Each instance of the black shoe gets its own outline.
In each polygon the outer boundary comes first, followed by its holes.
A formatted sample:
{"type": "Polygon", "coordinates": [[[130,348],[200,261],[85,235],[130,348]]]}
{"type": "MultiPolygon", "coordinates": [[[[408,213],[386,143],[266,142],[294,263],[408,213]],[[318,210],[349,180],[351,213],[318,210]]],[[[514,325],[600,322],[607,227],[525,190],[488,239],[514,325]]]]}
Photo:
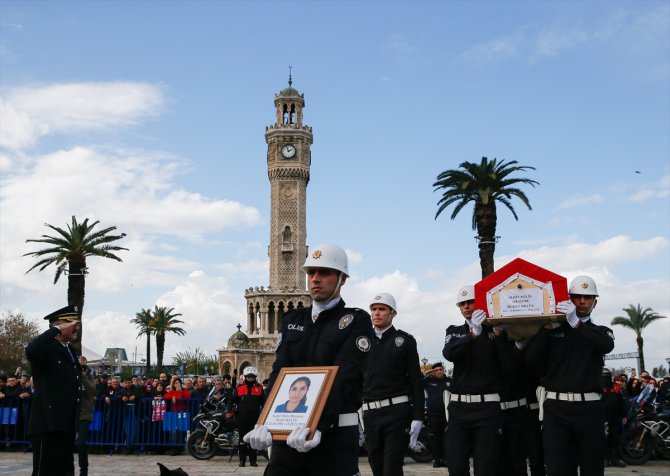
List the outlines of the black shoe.
{"type": "Polygon", "coordinates": [[[442,460],[435,460],[433,464],[433,467],[436,468],[442,467],[446,467],[442,460]]]}
{"type": "Polygon", "coordinates": [[[245,467],[245,462],[240,461],[242,462],[239,463],[239,467],[245,467]]]}
{"type": "Polygon", "coordinates": [[[612,463],[612,466],[617,467],[623,468],[627,466],[626,465],[623,461],[618,460],[614,460],[612,463]]]}
{"type": "Polygon", "coordinates": [[[250,462],[250,466],[253,467],[258,467],[258,464],[255,462],[250,462]]]}

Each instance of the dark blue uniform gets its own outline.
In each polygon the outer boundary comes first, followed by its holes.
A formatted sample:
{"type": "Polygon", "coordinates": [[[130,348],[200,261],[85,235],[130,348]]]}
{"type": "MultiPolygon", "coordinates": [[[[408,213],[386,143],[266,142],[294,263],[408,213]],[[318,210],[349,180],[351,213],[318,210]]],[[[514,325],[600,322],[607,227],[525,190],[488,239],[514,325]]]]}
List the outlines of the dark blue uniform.
{"type": "Polygon", "coordinates": [[[402,464],[405,450],[408,444],[410,424],[412,420],[424,421],[424,394],[416,341],[412,335],[391,326],[383,332],[380,339],[375,335],[370,356],[366,364],[364,378],[363,399],[366,404],[377,402],[385,405],[378,408],[367,408],[364,403],[364,422],[368,453],[368,459],[374,475],[390,476],[403,474],[402,464]],[[402,402],[394,403],[393,397],[405,397],[402,402]]]}
{"type": "Polygon", "coordinates": [[[284,316],[275,359],[269,381],[272,388],[281,368],[307,366],[339,366],[336,377],[317,428],[321,433],[321,443],[313,449],[305,453],[300,453],[281,442],[273,442],[270,461],[267,468],[267,475],[335,475],[352,476],[358,472],[358,425],[339,427],[339,415],[357,412],[362,403],[363,369],[372,344],[372,323],[368,313],[360,309],[345,307],[345,302],[341,300],[336,306],[321,313],[315,323],[311,320],[312,307],[295,309],[284,316]]]}
{"type": "Polygon", "coordinates": [[[73,450],[75,433],[78,420],[78,410],[82,371],[75,351],[71,346],[60,343],[55,337],[59,335],[59,328],[51,327],[28,344],[26,354],[31,366],[34,383],[34,392],[27,434],[33,444],[33,476],[56,476],[73,474],[74,468],[73,450]]]}
{"type": "Polygon", "coordinates": [[[426,395],[428,421],[432,431],[432,441],[433,457],[435,462],[438,466],[444,464],[444,435],[447,423],[446,419],[444,403],[444,392],[450,390],[451,378],[447,377],[440,379],[433,376],[424,377],[424,388],[426,395]]]}
{"type": "Polygon", "coordinates": [[[489,476],[497,473],[502,432],[502,415],[500,395],[502,372],[513,368],[514,356],[505,335],[497,336],[488,328],[484,328],[482,334],[476,338],[471,335],[468,323],[457,326],[450,326],[446,332],[443,356],[454,364],[451,389],[452,399],[448,407],[448,423],[446,435],[446,461],[450,476],[469,476],[469,456],[473,454],[475,476],[489,476]]]}
{"type": "Polygon", "coordinates": [[[559,476],[575,474],[578,466],[582,476],[601,476],[604,472],[605,441],[604,430],[604,408],[599,396],[602,390],[600,386],[604,355],[614,348],[614,335],[607,327],[594,325],[589,319],[573,329],[567,322],[552,330],[542,329],[530,341],[524,352],[524,359],[527,365],[543,378],[541,382],[550,397],[544,402],[543,439],[546,468],[548,476],[559,476]]]}

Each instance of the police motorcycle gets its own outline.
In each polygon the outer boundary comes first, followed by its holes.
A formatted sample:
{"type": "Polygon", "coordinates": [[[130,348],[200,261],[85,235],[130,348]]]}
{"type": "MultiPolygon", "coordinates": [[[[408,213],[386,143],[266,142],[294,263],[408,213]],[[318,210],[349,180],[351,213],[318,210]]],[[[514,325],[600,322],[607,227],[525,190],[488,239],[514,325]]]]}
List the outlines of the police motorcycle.
{"type": "Polygon", "coordinates": [[[666,403],[665,406],[655,405],[646,405],[642,406],[628,424],[621,440],[621,457],[627,464],[636,465],[643,465],[651,458],[653,453],[664,459],[670,459],[670,407],[666,403]]]}
{"type": "Polygon", "coordinates": [[[199,460],[205,460],[210,459],[216,454],[217,450],[227,450],[232,460],[233,450],[237,449],[239,442],[239,435],[235,420],[235,414],[228,406],[228,402],[223,399],[216,401],[213,397],[216,390],[214,387],[202,404],[198,413],[193,420],[196,424],[196,429],[187,437],[187,449],[190,455],[199,460]]]}

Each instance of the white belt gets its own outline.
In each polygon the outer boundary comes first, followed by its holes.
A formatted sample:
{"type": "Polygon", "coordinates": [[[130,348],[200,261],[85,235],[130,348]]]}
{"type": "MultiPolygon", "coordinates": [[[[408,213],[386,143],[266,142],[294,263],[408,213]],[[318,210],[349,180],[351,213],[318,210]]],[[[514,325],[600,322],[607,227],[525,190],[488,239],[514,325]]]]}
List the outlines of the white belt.
{"type": "Polygon", "coordinates": [[[593,401],[597,401],[601,400],[601,395],[595,392],[583,393],[574,393],[570,392],[564,393],[560,393],[552,391],[546,391],[546,398],[549,399],[572,402],[593,401]]]}
{"type": "Polygon", "coordinates": [[[363,410],[372,410],[382,408],[387,406],[394,405],[402,403],[409,402],[409,397],[405,395],[399,396],[381,400],[368,402],[363,404],[363,410]]]}
{"type": "Polygon", "coordinates": [[[518,400],[502,402],[500,403],[502,410],[506,410],[524,406],[527,404],[527,400],[525,397],[518,400]]]}
{"type": "Polygon", "coordinates": [[[477,395],[459,394],[451,394],[451,401],[466,403],[496,402],[500,402],[500,398],[499,394],[496,393],[492,394],[477,395]]]}
{"type": "Polygon", "coordinates": [[[541,405],[537,402],[533,403],[531,403],[529,404],[529,408],[532,410],[539,410],[540,406],[541,405]]]}
{"type": "Polygon", "coordinates": [[[340,414],[339,416],[338,427],[342,427],[357,426],[359,421],[358,418],[358,413],[348,413],[346,414],[340,414]]]}

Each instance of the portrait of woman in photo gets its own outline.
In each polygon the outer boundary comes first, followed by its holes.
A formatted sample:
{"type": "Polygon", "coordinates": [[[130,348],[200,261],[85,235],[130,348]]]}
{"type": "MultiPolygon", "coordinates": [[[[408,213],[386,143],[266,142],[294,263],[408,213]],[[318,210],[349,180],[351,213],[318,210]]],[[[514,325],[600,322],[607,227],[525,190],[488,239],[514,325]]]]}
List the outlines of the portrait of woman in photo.
{"type": "Polygon", "coordinates": [[[293,381],[289,389],[289,400],[283,404],[279,405],[275,408],[275,413],[306,413],[309,408],[305,405],[307,398],[307,393],[311,384],[311,380],[307,376],[302,376],[293,381]]]}

